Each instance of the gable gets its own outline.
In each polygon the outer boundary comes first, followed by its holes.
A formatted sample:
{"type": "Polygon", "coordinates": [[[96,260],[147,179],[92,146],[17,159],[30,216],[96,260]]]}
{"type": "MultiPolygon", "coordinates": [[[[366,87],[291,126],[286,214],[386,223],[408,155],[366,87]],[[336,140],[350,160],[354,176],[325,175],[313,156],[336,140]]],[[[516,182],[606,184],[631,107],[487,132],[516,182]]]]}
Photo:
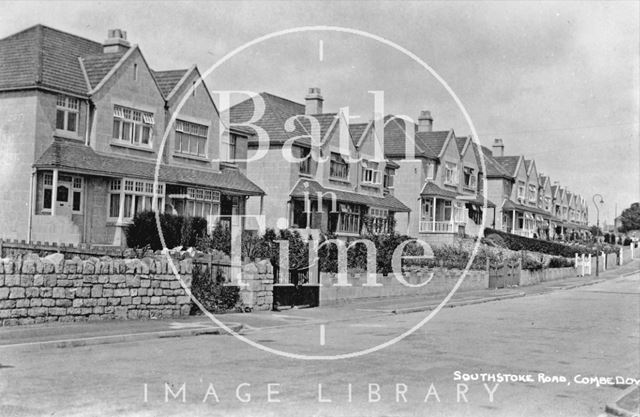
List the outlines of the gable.
{"type": "Polygon", "coordinates": [[[516,180],[518,181],[522,181],[526,183],[528,179],[526,170],[523,158],[521,156],[517,164],[516,176],[516,180]]]}
{"type": "Polygon", "coordinates": [[[165,101],[162,93],[154,77],[152,72],[138,47],[135,46],[127,52],[119,62],[117,66],[113,67],[109,72],[98,84],[92,91],[94,99],[98,100],[111,91],[115,89],[119,90],[120,94],[128,96],[135,95],[140,95],[157,97],[165,101]],[[138,68],[134,79],[134,68],[138,68]]]}
{"type": "Polygon", "coordinates": [[[532,160],[528,175],[528,180],[530,184],[534,184],[538,185],[538,175],[534,160],[533,162],[532,160]]]}
{"type": "MultiPolygon", "coordinates": [[[[349,154],[352,158],[355,157],[357,150],[356,145],[349,131],[349,127],[342,114],[332,115],[332,122],[325,135],[322,139],[322,143],[321,148],[326,150],[327,149],[331,152],[342,152],[340,140],[341,131],[347,134],[346,142],[349,154]]],[[[318,115],[314,115],[316,118],[318,115]]]]}

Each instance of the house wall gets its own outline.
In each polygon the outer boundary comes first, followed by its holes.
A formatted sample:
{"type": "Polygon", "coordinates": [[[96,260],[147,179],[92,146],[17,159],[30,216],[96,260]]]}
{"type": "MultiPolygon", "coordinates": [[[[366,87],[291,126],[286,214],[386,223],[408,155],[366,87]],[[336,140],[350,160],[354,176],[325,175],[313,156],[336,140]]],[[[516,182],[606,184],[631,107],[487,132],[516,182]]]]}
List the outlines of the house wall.
{"type": "Polygon", "coordinates": [[[37,94],[33,91],[0,93],[0,146],[2,153],[0,160],[0,221],[0,237],[8,239],[19,239],[23,240],[28,238],[30,188],[32,165],[34,161],[36,145],[37,113],[38,101],[37,94]]]}
{"type": "MultiPolygon", "coordinates": [[[[279,218],[284,218],[288,221],[289,217],[287,203],[289,199],[290,192],[298,178],[297,173],[297,165],[291,164],[285,161],[280,148],[270,148],[265,156],[247,165],[247,177],[267,193],[264,199],[263,212],[266,222],[266,227],[271,228],[275,228],[279,218]]],[[[247,202],[247,214],[258,215],[260,198],[250,198],[247,202]]],[[[256,226],[249,220],[245,226],[250,230],[255,230],[256,226]]],[[[249,156],[254,156],[258,149],[249,149],[249,156]]]]}
{"type": "Polygon", "coordinates": [[[139,51],[135,51],[128,59],[94,96],[95,112],[91,137],[91,147],[98,152],[127,157],[142,158],[154,161],[161,144],[165,123],[164,100],[154,80],[139,51]],[[113,111],[114,105],[119,105],[153,113],[155,122],[153,129],[152,145],[151,149],[138,146],[127,146],[112,140],[113,132],[113,111]],[[134,81],[133,74],[133,64],[138,64],[138,77],[134,81]]]}
{"type": "Polygon", "coordinates": [[[425,181],[424,171],[423,166],[424,160],[420,159],[414,160],[395,160],[400,166],[396,171],[396,175],[394,181],[394,196],[412,210],[409,223],[407,220],[407,215],[403,213],[396,215],[396,230],[400,233],[406,233],[410,236],[414,237],[418,237],[419,223],[421,211],[420,193],[425,181]]]}
{"type": "Polygon", "coordinates": [[[460,192],[461,171],[461,166],[460,155],[455,140],[453,139],[448,141],[443,154],[437,166],[435,178],[435,183],[440,187],[447,190],[455,192],[460,192]],[[456,185],[445,184],[445,163],[448,162],[456,164],[458,168],[458,175],[459,183],[456,185]]]}
{"type": "Polygon", "coordinates": [[[496,205],[495,227],[499,229],[503,227],[502,211],[501,208],[504,200],[509,194],[511,192],[510,181],[504,178],[487,178],[487,198],[496,205]]]}
{"type": "MultiPolygon", "coordinates": [[[[167,143],[167,153],[170,157],[170,162],[178,165],[206,169],[219,170],[219,161],[221,140],[219,125],[219,116],[203,82],[195,88],[195,97],[191,90],[194,81],[198,80],[198,73],[192,72],[189,77],[171,99],[166,116],[167,125],[180,105],[182,105],[176,118],[182,120],[208,126],[207,154],[205,158],[200,158],[196,156],[186,155],[175,152],[175,123],[165,127],[169,132],[167,143]]],[[[244,155],[246,156],[246,149],[244,155]]]]}

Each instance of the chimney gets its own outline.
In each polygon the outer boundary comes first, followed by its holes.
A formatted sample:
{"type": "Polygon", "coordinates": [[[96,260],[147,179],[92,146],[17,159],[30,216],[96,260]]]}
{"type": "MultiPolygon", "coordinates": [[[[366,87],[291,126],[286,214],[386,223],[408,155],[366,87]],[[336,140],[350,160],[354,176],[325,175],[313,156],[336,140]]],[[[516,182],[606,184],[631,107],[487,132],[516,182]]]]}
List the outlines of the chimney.
{"type": "Polygon", "coordinates": [[[305,98],[305,114],[310,115],[317,114],[321,114],[323,110],[323,99],[320,88],[316,87],[311,87],[313,88],[309,88],[307,96],[305,98]]]}
{"type": "Polygon", "coordinates": [[[424,110],[422,112],[421,110],[418,120],[418,132],[431,132],[433,128],[433,119],[429,110],[424,110]]]}
{"type": "Polygon", "coordinates": [[[127,35],[125,30],[119,29],[108,29],[108,39],[104,41],[103,46],[103,53],[120,53],[124,52],[130,48],[130,44],[127,40],[127,35]]]}
{"type": "Polygon", "coordinates": [[[504,145],[502,139],[496,138],[492,146],[493,152],[493,156],[496,156],[500,157],[504,156],[504,145]]]}

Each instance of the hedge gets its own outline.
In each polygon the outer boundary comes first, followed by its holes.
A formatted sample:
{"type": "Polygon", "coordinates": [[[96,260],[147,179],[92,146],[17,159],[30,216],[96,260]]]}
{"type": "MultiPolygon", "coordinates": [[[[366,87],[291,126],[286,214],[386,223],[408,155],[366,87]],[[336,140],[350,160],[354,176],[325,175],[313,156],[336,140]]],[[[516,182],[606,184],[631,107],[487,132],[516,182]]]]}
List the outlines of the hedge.
{"type": "MultiPolygon", "coordinates": [[[[514,251],[519,251],[523,250],[568,258],[572,258],[577,254],[596,254],[596,248],[592,245],[586,245],[576,244],[568,245],[556,242],[542,240],[519,236],[493,229],[486,228],[484,233],[485,235],[484,243],[492,243],[497,246],[502,246],[514,251]]],[[[608,245],[600,245],[599,249],[607,253],[611,253],[616,251],[615,247],[608,245]]]]}
{"type": "MultiPolygon", "coordinates": [[[[179,216],[167,213],[160,213],[160,223],[165,242],[167,248],[173,248],[178,246],[191,247],[196,245],[198,239],[206,235],[207,227],[207,223],[204,218],[179,216]]],[[[152,211],[144,211],[136,214],[133,219],[132,223],[126,227],[125,232],[127,244],[130,248],[141,248],[148,247],[154,250],[158,250],[163,249],[158,230],[156,220],[156,213],[152,211]]]]}

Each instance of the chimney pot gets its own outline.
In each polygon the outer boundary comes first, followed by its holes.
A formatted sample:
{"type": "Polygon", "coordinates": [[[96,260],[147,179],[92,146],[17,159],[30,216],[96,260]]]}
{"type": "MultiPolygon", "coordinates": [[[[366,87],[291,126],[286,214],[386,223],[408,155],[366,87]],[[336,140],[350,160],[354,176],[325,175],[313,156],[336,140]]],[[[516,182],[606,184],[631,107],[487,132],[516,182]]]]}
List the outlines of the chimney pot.
{"type": "Polygon", "coordinates": [[[108,37],[103,44],[103,53],[117,53],[124,52],[130,48],[130,44],[127,40],[127,34],[125,30],[119,29],[108,29],[108,37]]]}
{"type": "Polygon", "coordinates": [[[431,116],[431,112],[427,110],[422,110],[420,113],[418,120],[418,132],[431,132],[433,128],[433,117],[431,116]]]}
{"type": "Polygon", "coordinates": [[[308,93],[305,99],[305,114],[309,115],[316,114],[321,114],[323,110],[323,98],[321,94],[321,89],[317,87],[312,87],[308,89],[308,93]]]}
{"type": "Polygon", "coordinates": [[[496,138],[492,147],[493,151],[493,155],[496,156],[500,157],[504,156],[504,144],[501,138],[496,138]]]}

